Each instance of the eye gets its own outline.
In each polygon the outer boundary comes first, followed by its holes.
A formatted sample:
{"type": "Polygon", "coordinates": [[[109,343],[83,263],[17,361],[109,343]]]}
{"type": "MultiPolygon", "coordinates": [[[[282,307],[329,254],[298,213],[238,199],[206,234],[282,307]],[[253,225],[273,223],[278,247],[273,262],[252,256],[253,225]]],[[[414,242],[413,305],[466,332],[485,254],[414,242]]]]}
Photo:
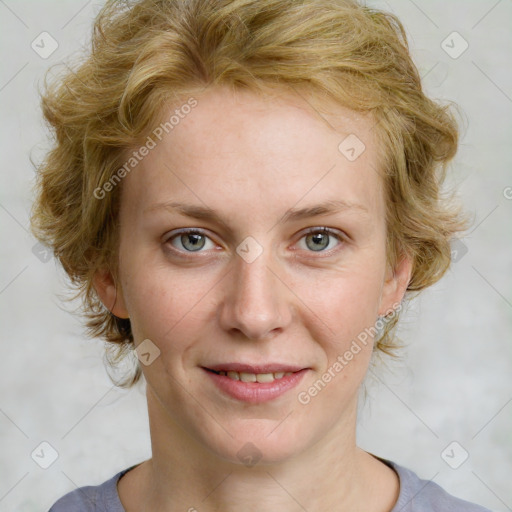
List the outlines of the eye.
{"type": "Polygon", "coordinates": [[[325,227],[320,228],[318,227],[314,227],[309,229],[305,235],[300,240],[304,240],[306,245],[306,249],[315,252],[327,252],[326,248],[332,249],[334,247],[330,246],[330,242],[334,237],[339,243],[335,245],[340,245],[344,240],[344,236],[335,231],[325,227]]]}
{"type": "Polygon", "coordinates": [[[169,243],[180,252],[200,252],[205,246],[207,240],[210,240],[212,246],[210,249],[215,246],[208,236],[205,235],[201,230],[195,229],[186,229],[168,238],[166,243],[169,243]]]}
{"type": "MultiPolygon", "coordinates": [[[[208,236],[200,229],[195,228],[193,229],[184,229],[166,239],[165,243],[170,245],[174,248],[175,252],[188,253],[199,252],[203,249],[214,249],[216,246],[208,236]],[[208,240],[210,244],[208,248],[208,240]]],[[[305,240],[306,248],[302,247],[300,248],[312,252],[329,252],[329,250],[344,242],[344,235],[326,227],[312,227],[304,234],[299,241],[305,240]],[[337,239],[338,244],[332,247],[331,240],[337,239]]]]}

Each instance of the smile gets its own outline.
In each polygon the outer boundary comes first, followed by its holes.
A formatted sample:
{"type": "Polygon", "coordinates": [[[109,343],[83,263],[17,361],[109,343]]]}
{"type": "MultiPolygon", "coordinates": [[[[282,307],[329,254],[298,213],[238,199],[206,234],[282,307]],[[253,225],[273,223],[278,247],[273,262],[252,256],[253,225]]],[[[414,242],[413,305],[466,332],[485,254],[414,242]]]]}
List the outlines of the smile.
{"type": "Polygon", "coordinates": [[[310,368],[287,367],[283,368],[259,367],[250,367],[238,365],[225,365],[224,369],[218,368],[201,368],[214,384],[216,388],[223,396],[227,396],[238,401],[255,404],[271,401],[287,393],[297,386],[310,368]],[[238,367],[233,370],[233,366],[238,367]]]}
{"type": "Polygon", "coordinates": [[[253,373],[230,371],[220,371],[215,373],[222,376],[226,376],[231,379],[236,381],[265,383],[272,382],[275,380],[279,380],[286,376],[292,375],[294,372],[286,372],[264,373],[253,373]]]}

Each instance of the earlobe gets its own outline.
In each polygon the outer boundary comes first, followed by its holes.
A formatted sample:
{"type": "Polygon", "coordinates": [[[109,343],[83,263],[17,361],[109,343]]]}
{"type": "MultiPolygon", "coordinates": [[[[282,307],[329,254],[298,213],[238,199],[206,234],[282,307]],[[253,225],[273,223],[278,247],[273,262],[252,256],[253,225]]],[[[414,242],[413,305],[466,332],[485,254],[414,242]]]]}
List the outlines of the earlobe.
{"type": "Polygon", "coordinates": [[[123,295],[119,285],[115,281],[114,277],[109,269],[102,269],[95,272],[93,279],[93,284],[98,296],[105,307],[118,318],[127,319],[129,315],[125,305],[123,295]]]}
{"type": "Polygon", "coordinates": [[[404,255],[395,267],[394,269],[388,268],[388,274],[384,283],[379,311],[379,315],[384,316],[392,310],[396,308],[401,302],[409,284],[411,278],[413,262],[409,256],[404,255]]]}

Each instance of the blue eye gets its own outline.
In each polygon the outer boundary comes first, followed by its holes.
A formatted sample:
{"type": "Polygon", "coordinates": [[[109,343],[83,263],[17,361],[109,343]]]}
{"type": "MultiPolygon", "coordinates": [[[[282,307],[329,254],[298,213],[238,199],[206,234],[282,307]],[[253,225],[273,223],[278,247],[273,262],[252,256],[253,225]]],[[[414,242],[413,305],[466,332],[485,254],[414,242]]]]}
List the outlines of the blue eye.
{"type": "MultiPolygon", "coordinates": [[[[166,243],[170,243],[178,252],[186,253],[203,252],[202,249],[212,249],[216,246],[207,235],[201,230],[195,228],[193,229],[185,229],[167,239],[166,243]],[[212,246],[208,248],[208,240],[212,246]],[[182,247],[177,246],[178,244],[182,247]]],[[[326,252],[327,248],[331,249],[334,247],[329,247],[333,238],[339,242],[338,245],[344,241],[344,237],[335,231],[325,227],[313,227],[308,230],[306,234],[301,237],[300,241],[305,240],[306,244],[306,250],[310,252],[326,252]]]]}
{"type": "Polygon", "coordinates": [[[185,252],[198,252],[205,247],[207,238],[209,241],[209,238],[202,231],[195,229],[188,230],[184,230],[170,238],[169,238],[167,242],[170,242],[173,247],[177,247],[171,242],[177,241],[178,241],[185,250],[185,252]]]}
{"type": "Polygon", "coordinates": [[[343,242],[343,237],[335,231],[329,229],[329,228],[324,227],[322,228],[311,228],[301,239],[305,239],[307,248],[314,252],[328,252],[324,250],[330,245],[330,240],[334,238],[341,243],[343,242]]]}

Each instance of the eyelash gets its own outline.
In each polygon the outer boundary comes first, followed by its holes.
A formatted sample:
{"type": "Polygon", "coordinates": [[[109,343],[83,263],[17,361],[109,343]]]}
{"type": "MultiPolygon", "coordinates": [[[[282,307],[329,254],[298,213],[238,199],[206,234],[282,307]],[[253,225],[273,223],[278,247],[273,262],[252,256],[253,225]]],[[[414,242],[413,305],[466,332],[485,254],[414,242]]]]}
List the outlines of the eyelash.
{"type": "MultiPolygon", "coordinates": [[[[317,251],[307,250],[307,252],[314,253],[316,252],[326,254],[331,257],[333,251],[345,242],[346,242],[346,238],[343,234],[326,227],[311,227],[299,239],[299,241],[311,234],[327,234],[337,239],[341,243],[334,248],[317,251]]],[[[180,256],[187,258],[191,256],[184,256],[184,254],[191,254],[205,252],[201,250],[196,251],[178,250],[169,243],[176,238],[185,234],[195,234],[204,236],[211,240],[211,239],[203,230],[196,228],[188,228],[180,231],[165,240],[165,246],[170,245],[170,250],[180,256]]]]}

